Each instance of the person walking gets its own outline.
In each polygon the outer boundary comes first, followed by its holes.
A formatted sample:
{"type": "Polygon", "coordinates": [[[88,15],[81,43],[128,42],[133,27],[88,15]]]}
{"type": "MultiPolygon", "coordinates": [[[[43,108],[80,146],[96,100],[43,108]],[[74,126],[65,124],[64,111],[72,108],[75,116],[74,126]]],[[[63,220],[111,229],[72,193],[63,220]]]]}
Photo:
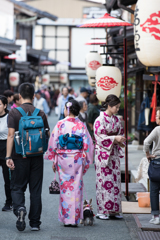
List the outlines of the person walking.
{"type": "Polygon", "coordinates": [[[76,98],[75,95],[74,89],[70,87],[68,88],[69,96],[70,98],[71,96],[74,100],[76,98]]]}
{"type": "Polygon", "coordinates": [[[58,114],[59,120],[61,120],[65,118],[64,113],[65,105],[69,98],[68,89],[67,87],[63,87],[62,91],[62,95],[58,98],[58,105],[57,103],[58,107],[58,114]]]}
{"type": "MultiPolygon", "coordinates": [[[[16,226],[19,231],[23,231],[26,227],[25,220],[25,216],[27,212],[25,205],[25,192],[28,184],[29,184],[30,198],[30,208],[28,218],[29,216],[29,223],[32,231],[36,231],[40,230],[41,220],[40,222],[42,207],[41,197],[43,174],[43,150],[41,155],[32,157],[26,157],[16,153],[15,149],[14,140],[14,136],[15,132],[19,130],[19,122],[22,116],[18,110],[19,109],[15,108],[10,111],[8,118],[8,131],[7,146],[6,163],[8,167],[12,170],[11,187],[11,191],[13,203],[13,211],[17,218],[16,226]]],[[[22,103],[21,108],[24,112],[32,114],[34,112],[35,108],[32,103],[34,96],[34,88],[32,84],[28,83],[24,83],[19,86],[19,97],[22,103]]],[[[44,128],[47,128],[49,130],[49,126],[47,120],[46,116],[44,112],[40,110],[38,114],[43,120],[44,124],[44,128]]],[[[31,123],[32,124],[36,123],[33,120],[31,123]]],[[[49,132],[48,130],[48,136],[49,132]]]]}
{"type": "Polygon", "coordinates": [[[50,110],[49,115],[50,115],[53,108],[54,108],[54,103],[53,105],[54,102],[54,98],[53,100],[54,94],[54,85],[52,90],[50,86],[49,85],[48,89],[50,96],[50,110]]]}
{"type": "Polygon", "coordinates": [[[6,155],[6,147],[8,132],[8,125],[7,123],[9,110],[8,112],[7,107],[8,102],[6,97],[1,95],[0,96],[0,166],[2,167],[2,171],[4,180],[4,186],[6,198],[6,201],[4,206],[2,209],[2,211],[11,211],[12,209],[12,200],[10,186],[10,177],[9,168],[7,167],[5,159],[6,155]]]}
{"type": "Polygon", "coordinates": [[[35,92],[35,97],[33,103],[34,106],[39,109],[45,112],[45,113],[47,116],[50,111],[48,104],[46,100],[46,99],[41,96],[41,91],[39,90],[35,92]]]}
{"type": "Polygon", "coordinates": [[[81,121],[87,126],[87,115],[86,110],[87,112],[87,106],[86,101],[80,101],[79,103],[80,107],[80,111],[78,117],[80,120],[81,121]]]}
{"type": "Polygon", "coordinates": [[[45,95],[45,98],[48,104],[49,104],[50,100],[50,94],[48,90],[47,91],[47,86],[44,84],[42,84],[40,88],[41,92],[41,93],[45,95]]]}
{"type": "Polygon", "coordinates": [[[77,117],[79,113],[80,109],[78,102],[73,99],[65,103],[65,109],[64,111],[65,119],[59,121],[53,130],[49,141],[48,150],[45,155],[44,159],[53,161],[53,170],[58,171],[60,183],[60,191],[59,214],[59,219],[66,227],[71,226],[77,226],[77,225],[83,217],[83,176],[86,172],[93,161],[93,143],[91,138],[86,127],[77,117]],[[69,143],[71,139],[72,144],[69,143]]]}
{"type": "MultiPolygon", "coordinates": [[[[148,160],[151,163],[149,164],[155,163],[155,169],[157,165],[159,167],[156,169],[155,170],[159,171],[160,157],[160,111],[159,109],[156,113],[156,122],[158,126],[153,129],[153,130],[144,141],[144,151],[148,160]],[[151,152],[151,155],[149,150],[152,143],[153,143],[152,154],[151,152]]],[[[157,181],[150,178],[150,176],[149,175],[150,181],[150,194],[151,210],[152,218],[149,222],[149,223],[154,224],[160,224],[159,215],[159,196],[160,186],[160,182],[157,178],[157,181]]]]}
{"type": "Polygon", "coordinates": [[[13,102],[15,103],[11,106],[11,109],[19,107],[21,104],[20,100],[19,99],[19,94],[14,94],[13,102]]]}
{"type": "Polygon", "coordinates": [[[40,88],[42,94],[42,98],[43,96],[46,100],[49,107],[51,106],[51,97],[47,87],[45,84],[42,84],[40,88]]]}
{"type": "Polygon", "coordinates": [[[120,100],[117,96],[113,95],[109,95],[106,99],[103,106],[106,110],[105,112],[101,112],[99,117],[96,120],[94,124],[95,148],[95,157],[96,179],[96,188],[97,210],[97,218],[105,220],[110,218],[107,216],[113,216],[117,218],[123,218],[118,214],[121,213],[121,179],[120,164],[120,160],[123,156],[123,153],[121,147],[124,147],[126,139],[123,137],[124,131],[119,118],[114,115],[118,112],[120,105],[120,100]]]}
{"type": "Polygon", "coordinates": [[[7,98],[8,102],[7,108],[10,112],[12,104],[14,97],[14,93],[10,90],[5,90],[3,94],[3,95],[7,98]]]}
{"type": "Polygon", "coordinates": [[[81,101],[85,101],[87,105],[87,100],[86,100],[88,96],[88,90],[84,87],[83,86],[80,90],[80,94],[75,100],[79,102],[81,101]]]}
{"type": "Polygon", "coordinates": [[[90,97],[90,102],[88,106],[87,115],[87,122],[88,130],[92,138],[93,136],[93,126],[96,119],[99,115],[100,114],[100,110],[98,108],[98,102],[99,102],[96,96],[96,94],[91,94],[90,97]]]}

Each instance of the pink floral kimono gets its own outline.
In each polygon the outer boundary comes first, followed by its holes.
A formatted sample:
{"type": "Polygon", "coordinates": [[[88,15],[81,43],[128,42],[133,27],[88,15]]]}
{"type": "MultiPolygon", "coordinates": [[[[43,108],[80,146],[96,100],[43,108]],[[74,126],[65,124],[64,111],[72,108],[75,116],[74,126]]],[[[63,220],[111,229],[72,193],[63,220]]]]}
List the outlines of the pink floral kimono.
{"type": "Polygon", "coordinates": [[[68,117],[58,122],[53,131],[50,138],[47,152],[45,154],[45,159],[53,161],[58,171],[60,182],[60,192],[59,215],[59,220],[65,224],[78,224],[81,218],[83,220],[83,176],[88,169],[90,164],[92,164],[93,160],[93,155],[94,149],[92,140],[85,125],[77,117],[75,118],[68,117]],[[83,137],[83,150],[72,150],[58,149],[59,143],[58,136],[63,135],[67,133],[71,133],[83,137]]]}
{"type": "Polygon", "coordinates": [[[96,189],[97,209],[98,213],[103,214],[117,213],[121,212],[121,180],[120,163],[120,159],[123,155],[122,149],[116,144],[114,144],[114,140],[116,135],[123,135],[124,133],[120,120],[114,115],[110,117],[104,112],[101,112],[99,117],[96,120],[94,126],[94,134],[96,142],[95,157],[96,179],[96,189]]]}

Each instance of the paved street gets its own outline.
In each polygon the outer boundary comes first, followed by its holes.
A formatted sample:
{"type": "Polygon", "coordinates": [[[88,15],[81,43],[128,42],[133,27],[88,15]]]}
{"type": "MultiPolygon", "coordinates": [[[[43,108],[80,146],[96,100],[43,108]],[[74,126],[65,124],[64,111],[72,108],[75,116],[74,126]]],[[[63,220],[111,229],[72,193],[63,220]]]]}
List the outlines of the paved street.
{"type": "MultiPolygon", "coordinates": [[[[47,240],[51,239],[56,240],[95,240],[99,239],[118,240],[137,240],[138,238],[136,232],[137,231],[135,223],[131,215],[125,215],[123,220],[98,220],[96,219],[94,224],[92,227],[88,226],[87,227],[81,226],[77,228],[66,228],[58,221],[58,217],[59,195],[50,195],[48,187],[54,176],[52,170],[51,166],[51,162],[45,161],[44,164],[44,176],[42,198],[43,203],[42,220],[41,230],[38,232],[31,232],[29,226],[27,216],[26,219],[26,228],[24,232],[18,232],[15,225],[16,219],[12,212],[4,212],[0,211],[0,240],[30,240],[47,240]]],[[[96,214],[96,206],[95,183],[95,173],[94,166],[92,165],[84,178],[84,182],[87,194],[87,198],[93,198],[93,203],[94,211],[96,214]]],[[[0,174],[0,180],[1,184],[0,191],[0,209],[2,208],[5,200],[4,195],[3,183],[2,174],[0,174]]],[[[58,118],[53,114],[49,119],[49,123],[52,130],[58,118]]],[[[29,194],[27,189],[26,196],[26,203],[27,211],[29,208],[29,194]]],[[[84,195],[85,198],[85,192],[84,195]]]]}

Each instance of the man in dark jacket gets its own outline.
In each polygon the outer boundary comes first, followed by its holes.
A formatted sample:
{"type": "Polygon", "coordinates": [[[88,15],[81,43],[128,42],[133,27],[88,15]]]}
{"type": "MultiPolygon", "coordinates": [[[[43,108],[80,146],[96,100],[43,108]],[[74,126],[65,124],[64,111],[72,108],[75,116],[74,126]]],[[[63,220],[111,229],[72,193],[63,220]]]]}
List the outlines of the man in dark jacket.
{"type": "Polygon", "coordinates": [[[7,108],[10,112],[12,104],[14,97],[14,93],[10,90],[5,90],[3,94],[3,95],[7,98],[8,102],[7,108]]]}
{"type": "Polygon", "coordinates": [[[99,116],[100,112],[98,108],[98,102],[99,102],[96,96],[96,94],[91,94],[90,97],[90,101],[87,112],[88,119],[87,120],[88,126],[88,130],[91,136],[92,138],[93,136],[93,126],[95,121],[98,116],[99,116]]]}
{"type": "MultiPolygon", "coordinates": [[[[23,231],[26,227],[25,220],[26,211],[25,202],[25,192],[28,184],[29,184],[30,198],[30,208],[28,217],[30,221],[31,230],[36,231],[40,230],[40,226],[41,222],[40,220],[42,208],[41,197],[42,186],[43,174],[43,154],[38,156],[24,158],[20,155],[16,153],[14,143],[14,136],[15,132],[19,130],[19,121],[22,116],[18,110],[15,108],[10,111],[8,118],[8,128],[7,148],[6,163],[8,167],[12,170],[11,187],[11,192],[12,196],[14,213],[18,219],[16,223],[16,226],[19,231],[23,231]]],[[[27,113],[31,114],[34,112],[35,108],[32,103],[34,96],[34,88],[32,84],[28,83],[22,83],[19,88],[19,97],[21,101],[22,105],[20,107],[27,113]]],[[[46,116],[44,112],[40,111],[38,115],[42,117],[44,123],[44,127],[49,129],[49,128],[46,116]]]]}

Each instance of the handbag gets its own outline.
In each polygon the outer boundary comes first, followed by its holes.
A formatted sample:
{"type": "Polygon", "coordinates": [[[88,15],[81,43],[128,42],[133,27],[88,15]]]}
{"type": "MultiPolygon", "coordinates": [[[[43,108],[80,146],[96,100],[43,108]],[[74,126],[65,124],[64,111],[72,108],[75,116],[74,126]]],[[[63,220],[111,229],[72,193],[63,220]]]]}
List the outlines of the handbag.
{"type": "Polygon", "coordinates": [[[55,173],[54,180],[52,181],[49,187],[49,193],[52,194],[60,194],[60,189],[59,184],[56,180],[56,171],[55,173]]]}
{"type": "Polygon", "coordinates": [[[69,135],[69,133],[59,136],[59,144],[61,148],[65,149],[69,149],[74,150],[79,149],[79,150],[83,148],[83,138],[74,134],[69,135]]]}
{"type": "Polygon", "coordinates": [[[150,162],[148,170],[149,179],[153,182],[160,182],[160,158],[153,160],[150,161],[150,162]]]}

